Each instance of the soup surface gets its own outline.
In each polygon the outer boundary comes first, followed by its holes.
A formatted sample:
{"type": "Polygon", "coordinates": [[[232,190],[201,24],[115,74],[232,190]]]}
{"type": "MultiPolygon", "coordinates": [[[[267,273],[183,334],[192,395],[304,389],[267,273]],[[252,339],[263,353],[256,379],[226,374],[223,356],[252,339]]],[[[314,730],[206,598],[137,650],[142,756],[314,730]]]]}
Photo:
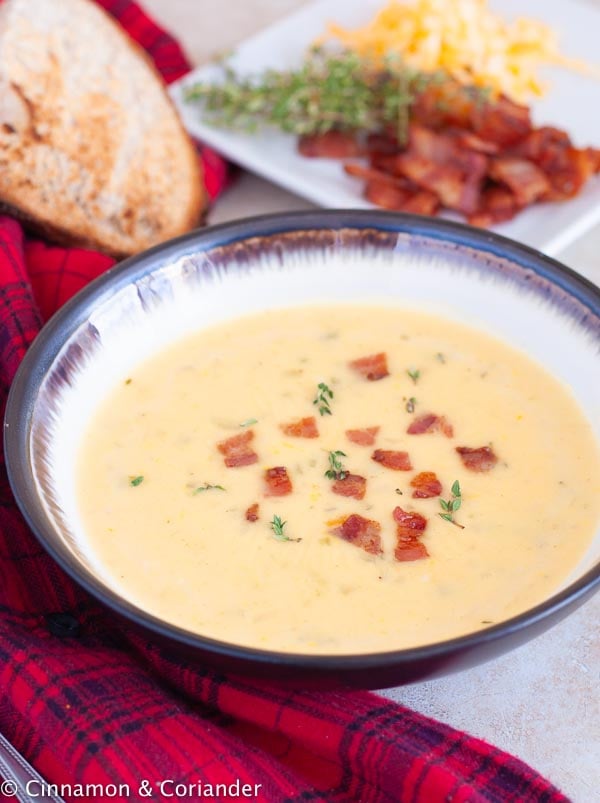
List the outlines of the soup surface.
{"type": "Polygon", "coordinates": [[[404,309],[349,305],[298,308],[258,314],[205,330],[174,345],[142,365],[103,402],[83,439],[78,474],[80,509],[91,552],[110,584],[139,606],[168,621],[212,638],[260,648],[309,653],[351,653],[390,650],[429,643],[472,632],[525,610],[555,592],[583,556],[600,517],[600,460],[592,431],[567,389],[524,355],[485,334],[450,321],[404,309]]]}

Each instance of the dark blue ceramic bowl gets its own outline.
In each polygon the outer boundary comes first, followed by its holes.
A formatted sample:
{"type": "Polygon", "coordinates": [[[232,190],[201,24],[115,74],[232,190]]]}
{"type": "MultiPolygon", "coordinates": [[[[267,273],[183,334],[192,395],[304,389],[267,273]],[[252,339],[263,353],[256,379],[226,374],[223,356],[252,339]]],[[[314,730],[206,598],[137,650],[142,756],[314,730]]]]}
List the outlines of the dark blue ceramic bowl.
{"type": "Polygon", "coordinates": [[[78,515],[74,487],[74,459],[82,431],[101,394],[145,356],[186,332],[244,313],[316,300],[346,301],[386,299],[433,310],[483,328],[528,353],[569,386],[583,409],[596,425],[600,399],[598,355],[600,342],[600,291],[580,276],[539,253],[499,236],[445,221],[373,211],[322,211],[264,216],[200,230],[131,258],[102,276],[74,298],[44,327],[22,363],[9,397],[5,423],[5,448],[11,484],[22,512],[45,549],[82,586],[126,621],[173,650],[226,670],[269,676],[303,685],[348,685],[379,688],[443,674],[492,658],[541,633],[584,602],[600,584],[600,532],[571,580],[550,599],[514,618],[470,635],[413,649],[365,655],[307,655],[270,652],[209,639],[167,623],[138,608],[109,584],[86,551],[78,515]]]}

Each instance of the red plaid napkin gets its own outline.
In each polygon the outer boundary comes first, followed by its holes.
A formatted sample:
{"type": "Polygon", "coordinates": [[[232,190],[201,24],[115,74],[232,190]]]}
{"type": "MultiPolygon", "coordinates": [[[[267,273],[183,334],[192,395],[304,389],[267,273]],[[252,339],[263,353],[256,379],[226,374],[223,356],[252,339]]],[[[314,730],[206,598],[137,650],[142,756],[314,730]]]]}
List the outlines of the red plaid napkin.
{"type": "MultiPolygon", "coordinates": [[[[173,660],[167,651],[115,624],[114,618],[65,576],[29,532],[14,503],[0,455],[0,729],[45,777],[53,783],[128,784],[130,799],[141,800],[145,789],[153,789],[153,800],[173,800],[174,783],[195,785],[187,799],[200,799],[199,784],[259,784],[255,800],[280,801],[412,801],[416,803],[498,801],[566,801],[554,787],[521,762],[483,742],[368,693],[344,691],[334,693],[296,692],[244,678],[228,677],[195,664],[173,660]],[[62,633],[56,613],[68,614],[62,633]],[[66,637],[70,625],[76,624],[77,637],[66,637]],[[166,780],[162,794],[153,784],[166,780]]],[[[43,321],[79,288],[110,266],[110,258],[84,250],[66,250],[25,238],[18,223],[4,216],[0,221],[0,411],[3,415],[8,388],[20,361],[43,321]]],[[[178,78],[189,67],[175,41],[153,23],[130,0],[101,0],[101,4],[146,48],[167,80],[178,78]]],[[[201,149],[213,195],[224,182],[224,164],[211,151],[201,149]]],[[[235,788],[220,799],[235,799],[235,788]]],[[[127,799],[125,792],[111,799],[127,799]]]]}

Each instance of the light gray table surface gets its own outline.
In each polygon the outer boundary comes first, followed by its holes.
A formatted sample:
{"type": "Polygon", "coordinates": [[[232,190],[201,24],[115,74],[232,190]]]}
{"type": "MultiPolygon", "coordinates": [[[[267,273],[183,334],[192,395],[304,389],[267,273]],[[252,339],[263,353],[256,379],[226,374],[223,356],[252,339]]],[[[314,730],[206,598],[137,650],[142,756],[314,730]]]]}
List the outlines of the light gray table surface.
{"type": "MultiPolygon", "coordinates": [[[[573,615],[544,635],[507,655],[476,668],[441,679],[390,690],[382,693],[394,700],[485,739],[523,759],[549,778],[576,803],[595,803],[600,800],[600,594],[573,615]]],[[[147,10],[180,39],[193,64],[205,63],[215,53],[229,49],[248,36],[303,4],[303,0],[141,0],[147,10]]],[[[314,208],[312,204],[249,173],[244,173],[216,203],[211,213],[210,222],[220,222],[264,212],[314,208]]],[[[600,284],[600,226],[559,255],[562,261],[600,284]]],[[[587,0],[600,6],[600,0],[587,0]]]]}

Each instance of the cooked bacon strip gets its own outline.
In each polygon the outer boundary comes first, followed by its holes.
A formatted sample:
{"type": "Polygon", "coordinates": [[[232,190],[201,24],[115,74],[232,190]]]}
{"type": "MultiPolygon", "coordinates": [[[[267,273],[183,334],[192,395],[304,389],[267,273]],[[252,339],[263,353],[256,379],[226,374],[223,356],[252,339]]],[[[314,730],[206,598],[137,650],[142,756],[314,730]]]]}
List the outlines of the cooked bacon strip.
{"type": "Polygon", "coordinates": [[[281,428],[285,435],[301,438],[315,438],[319,437],[319,434],[315,418],[311,416],[296,420],[296,421],[280,425],[281,428]]]}
{"type": "Polygon", "coordinates": [[[473,133],[465,130],[458,129],[451,132],[458,144],[462,147],[470,150],[489,155],[494,155],[500,152],[500,146],[496,143],[485,140],[473,133]]]}
{"type": "Polygon", "coordinates": [[[460,456],[465,467],[470,470],[476,472],[485,472],[491,470],[498,463],[498,458],[489,446],[479,447],[480,448],[460,447],[456,447],[456,451],[460,456]]]}
{"type": "Polygon", "coordinates": [[[483,140],[495,143],[504,148],[516,145],[528,135],[532,128],[529,108],[515,103],[503,96],[493,102],[484,104],[473,104],[471,111],[471,127],[475,134],[483,140]]]}
{"type": "Polygon", "coordinates": [[[227,467],[241,467],[253,464],[258,461],[258,456],[251,447],[250,444],[254,438],[254,434],[253,430],[248,430],[243,432],[217,444],[218,451],[224,455],[224,462],[227,467]]]}
{"type": "Polygon", "coordinates": [[[412,464],[408,453],[404,451],[385,450],[377,449],[372,453],[372,460],[379,463],[389,469],[399,471],[408,471],[412,470],[412,464]]]}
{"type": "Polygon", "coordinates": [[[381,352],[376,354],[367,356],[350,362],[348,366],[370,381],[376,381],[388,376],[389,374],[387,363],[387,358],[385,353],[381,352]]]}
{"type": "Polygon", "coordinates": [[[410,197],[410,191],[401,187],[394,182],[392,183],[379,179],[369,179],[366,184],[364,190],[364,197],[369,201],[377,206],[394,211],[402,210],[405,204],[410,197]]]}
{"type": "Polygon", "coordinates": [[[506,185],[514,193],[518,206],[527,206],[542,197],[550,191],[551,185],[549,180],[543,171],[532,162],[516,157],[506,156],[492,158],[489,169],[489,175],[494,179],[506,185]]]}
{"type": "Polygon", "coordinates": [[[361,476],[348,473],[343,479],[338,479],[334,481],[331,487],[332,491],[336,494],[347,497],[352,497],[359,500],[363,499],[365,495],[367,482],[365,478],[361,476]]]}
{"type": "Polygon", "coordinates": [[[357,514],[352,514],[345,519],[341,525],[331,530],[332,533],[338,536],[371,554],[378,555],[383,554],[380,534],[381,530],[381,525],[376,521],[364,518],[357,514]]]}
{"type": "Polygon", "coordinates": [[[387,185],[396,186],[403,189],[403,179],[383,170],[373,167],[369,167],[355,163],[348,163],[344,165],[344,171],[350,176],[363,179],[369,182],[381,182],[387,185]]]}
{"type": "Polygon", "coordinates": [[[474,226],[488,227],[496,223],[508,221],[514,217],[522,208],[519,204],[515,195],[508,188],[497,185],[491,185],[483,190],[479,211],[468,217],[468,223],[474,226]]]}
{"type": "Polygon", "coordinates": [[[426,413],[415,418],[411,423],[407,429],[407,433],[413,435],[428,434],[426,433],[440,432],[449,438],[453,437],[454,433],[452,425],[445,416],[441,416],[431,413],[426,413]]]}
{"type": "Polygon", "coordinates": [[[247,521],[252,522],[256,522],[259,518],[259,503],[254,503],[248,507],[245,513],[245,517],[247,521]]]}
{"type": "Polygon", "coordinates": [[[366,446],[370,446],[374,444],[380,428],[379,426],[375,427],[371,427],[360,429],[346,430],[345,434],[350,441],[358,445],[366,446]]]}
{"type": "Polygon", "coordinates": [[[397,137],[386,133],[372,133],[367,136],[366,144],[369,154],[377,153],[378,154],[393,154],[397,153],[399,149],[399,145],[397,137]]]}
{"type": "Polygon", "coordinates": [[[416,214],[428,216],[436,213],[440,206],[440,202],[436,194],[427,190],[419,190],[408,197],[408,198],[402,205],[400,211],[412,214],[416,214]]]}
{"type": "Polygon", "coordinates": [[[428,552],[424,544],[419,541],[425,530],[427,525],[427,519],[419,513],[405,511],[400,507],[396,507],[393,512],[393,517],[397,524],[397,543],[394,554],[396,560],[404,562],[417,560],[425,558],[429,556],[428,552]]]}
{"type": "Polygon", "coordinates": [[[438,496],[442,493],[442,485],[434,472],[421,472],[411,480],[410,485],[415,489],[412,495],[415,498],[430,498],[438,496]]]}
{"type": "Polygon", "coordinates": [[[334,158],[341,159],[361,156],[362,150],[354,134],[335,130],[331,130],[322,134],[305,135],[299,138],[298,149],[303,156],[317,158],[334,158]]]}
{"type": "Polygon", "coordinates": [[[265,485],[264,495],[268,497],[275,496],[283,496],[292,493],[292,484],[285,467],[280,466],[271,468],[266,470],[264,475],[265,485]]]}

